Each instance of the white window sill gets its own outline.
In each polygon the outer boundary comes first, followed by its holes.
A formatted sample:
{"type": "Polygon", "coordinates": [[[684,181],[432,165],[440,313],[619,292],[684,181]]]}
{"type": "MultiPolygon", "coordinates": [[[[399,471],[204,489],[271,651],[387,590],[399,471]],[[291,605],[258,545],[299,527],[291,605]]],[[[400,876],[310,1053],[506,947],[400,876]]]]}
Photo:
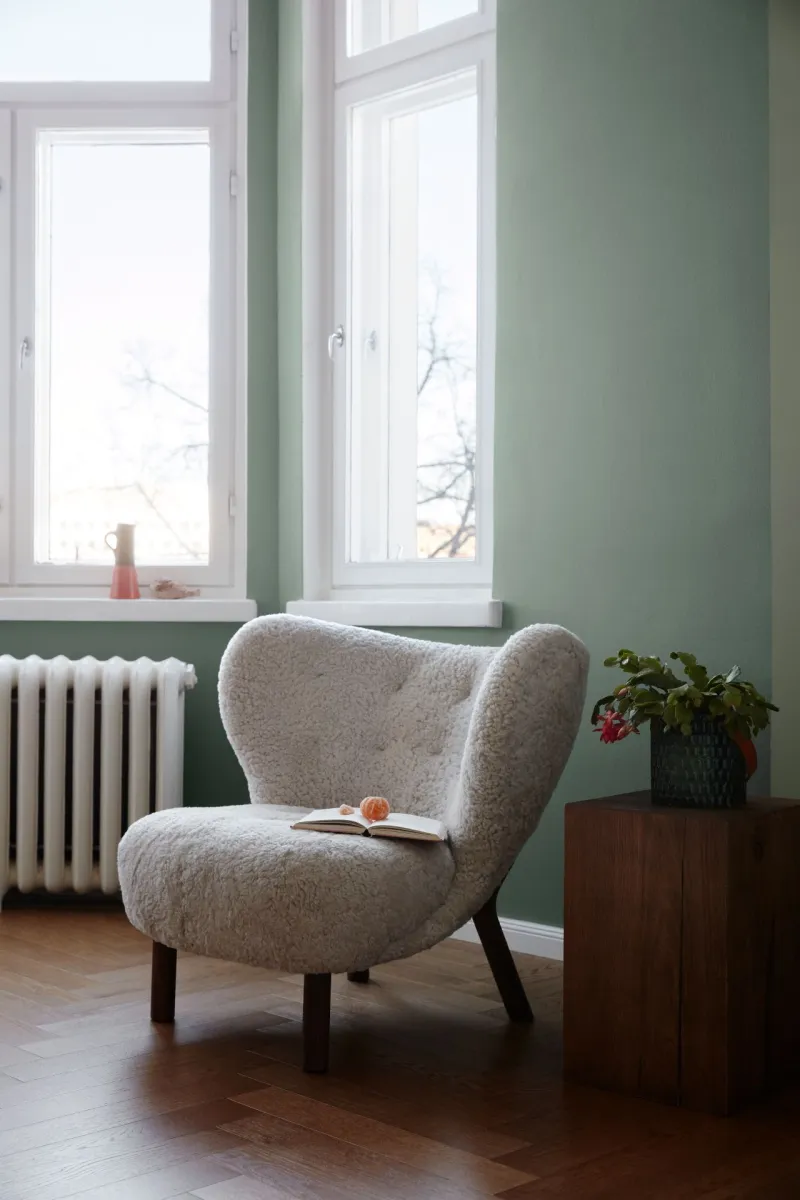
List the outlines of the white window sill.
{"type": "Polygon", "coordinates": [[[502,601],[491,599],[458,600],[454,599],[426,600],[388,599],[366,600],[334,600],[314,601],[302,600],[289,602],[286,607],[287,613],[345,625],[380,627],[397,627],[500,628],[502,624],[502,601]]]}
{"type": "Polygon", "coordinates": [[[204,622],[244,623],[257,615],[256,601],[247,599],[219,599],[191,598],[180,600],[143,599],[137,600],[112,600],[106,597],[0,597],[0,621],[101,622],[199,623],[204,622]]]}

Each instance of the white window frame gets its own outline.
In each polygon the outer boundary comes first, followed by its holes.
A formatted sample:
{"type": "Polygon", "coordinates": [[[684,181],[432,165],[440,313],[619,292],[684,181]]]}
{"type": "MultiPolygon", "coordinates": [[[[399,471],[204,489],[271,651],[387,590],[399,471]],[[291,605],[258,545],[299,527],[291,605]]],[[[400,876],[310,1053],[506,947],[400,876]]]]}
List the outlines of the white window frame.
{"type": "MultiPolygon", "coordinates": [[[[159,128],[210,130],[212,254],[209,431],[210,552],[208,565],[139,566],[142,587],[167,574],[200,588],[205,619],[216,619],[212,601],[231,619],[231,602],[246,597],[246,220],[247,0],[212,0],[212,79],[205,83],[0,84],[0,620],[13,612],[18,620],[21,602],[35,598],[65,598],[74,601],[74,619],[84,619],[91,609],[80,601],[108,596],[110,568],[88,564],[36,563],[34,550],[35,370],[33,253],[37,216],[34,210],[35,147],[37,131],[74,130],[100,129],[121,132],[159,128]],[[26,336],[33,345],[33,356],[25,360],[17,351],[26,336]]],[[[254,606],[248,601],[242,616],[254,615],[254,606]]],[[[196,609],[187,619],[201,619],[196,609]]],[[[123,619],[138,619],[132,610],[123,619]]]]}
{"type": "Polygon", "coordinates": [[[303,221],[303,485],[304,507],[303,599],[289,604],[287,611],[356,624],[409,625],[500,625],[503,608],[491,595],[493,552],[492,500],[495,331],[496,125],[495,0],[481,0],[480,12],[348,58],[345,33],[346,0],[304,0],[303,221]],[[328,336],[341,323],[348,331],[347,232],[346,122],[349,105],[472,68],[477,71],[479,103],[479,196],[478,446],[475,560],[407,560],[400,562],[349,562],[347,550],[347,359],[343,352],[328,359],[328,336]]]}
{"type": "Polygon", "coordinates": [[[334,0],[337,10],[334,31],[335,79],[339,83],[378,71],[405,61],[409,58],[452,47],[461,42],[486,34],[493,34],[496,27],[496,0],[481,0],[477,12],[350,57],[347,52],[347,0],[334,0]]]}

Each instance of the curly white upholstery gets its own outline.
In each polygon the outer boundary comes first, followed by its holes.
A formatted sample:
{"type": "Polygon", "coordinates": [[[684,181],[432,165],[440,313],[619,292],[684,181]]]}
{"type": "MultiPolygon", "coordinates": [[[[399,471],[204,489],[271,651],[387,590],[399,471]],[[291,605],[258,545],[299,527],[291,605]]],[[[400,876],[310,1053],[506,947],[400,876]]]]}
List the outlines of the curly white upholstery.
{"type": "Polygon", "coordinates": [[[358,969],[412,954],[450,935],[487,901],[534,830],[569,755],[584,704],[588,655],[580,640],[557,625],[524,628],[498,650],[429,642],[287,616],[270,616],[251,621],[233,637],[220,668],[221,717],[248,780],[252,806],[164,811],[142,819],[129,829],[119,848],[119,870],[125,906],[132,923],[162,945],[299,973],[324,973],[358,969]],[[359,801],[365,794],[387,795],[394,809],[439,817],[447,824],[451,841],[445,846],[290,831],[286,805],[305,810],[359,801]]]}

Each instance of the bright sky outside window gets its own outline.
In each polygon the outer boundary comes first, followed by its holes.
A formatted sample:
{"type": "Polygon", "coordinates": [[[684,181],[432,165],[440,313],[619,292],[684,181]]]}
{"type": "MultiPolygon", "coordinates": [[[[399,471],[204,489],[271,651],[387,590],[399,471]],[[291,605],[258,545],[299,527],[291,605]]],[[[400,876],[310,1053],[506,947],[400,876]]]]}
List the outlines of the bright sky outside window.
{"type": "Polygon", "coordinates": [[[348,54],[355,55],[469,15],[479,12],[479,0],[348,0],[348,54]]]}
{"type": "Polygon", "coordinates": [[[106,82],[203,81],[211,79],[211,0],[0,0],[0,82],[106,82]]]}
{"type": "Polygon", "coordinates": [[[106,563],[105,532],[119,520],[136,524],[138,558],[147,563],[207,563],[209,550],[208,502],[209,280],[209,148],[207,131],[88,132],[38,135],[38,204],[42,217],[37,236],[38,324],[36,344],[39,485],[36,497],[38,561],[106,563]]]}
{"type": "Polygon", "coordinates": [[[350,561],[357,562],[442,558],[475,558],[476,393],[478,258],[478,115],[475,69],[354,107],[352,116],[350,241],[353,338],[350,345],[351,462],[350,561]]]}

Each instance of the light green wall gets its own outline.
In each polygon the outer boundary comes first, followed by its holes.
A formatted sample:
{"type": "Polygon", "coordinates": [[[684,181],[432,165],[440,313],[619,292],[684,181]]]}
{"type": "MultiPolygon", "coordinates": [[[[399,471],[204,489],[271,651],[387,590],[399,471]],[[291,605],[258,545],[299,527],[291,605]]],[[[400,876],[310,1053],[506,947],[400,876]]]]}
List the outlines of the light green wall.
{"type": "MultiPolygon", "coordinates": [[[[498,39],[499,262],[496,443],[496,594],[508,603],[508,621],[515,628],[533,621],[559,621],[583,636],[592,653],[591,695],[607,690],[602,657],[624,645],[652,652],[691,649],[717,666],[737,662],[761,687],[770,688],[769,355],[766,2],[753,0],[500,0],[498,39]]],[[[507,887],[503,907],[508,914],[561,923],[562,802],[647,784],[647,740],[606,748],[584,727],[557,796],[507,887]]]]}
{"type": "MultiPolygon", "coordinates": [[[[601,658],[625,643],[652,653],[688,648],[724,666],[737,661],[763,688],[770,687],[769,510],[769,392],[766,0],[499,0],[498,51],[498,297],[495,594],[506,602],[506,631],[406,631],[411,635],[494,644],[527,623],[556,620],[583,636],[594,656],[590,693],[607,690],[601,658]]],[[[605,748],[585,725],[556,796],[504,889],[500,908],[505,914],[558,925],[562,920],[563,804],[570,800],[647,785],[647,739],[605,748]]],[[[299,181],[294,163],[280,188],[288,208],[299,201],[299,181]]],[[[295,387],[281,419],[298,421],[299,393],[295,387]]],[[[282,469],[299,478],[297,447],[282,469]]],[[[299,322],[299,293],[286,291],[299,322]]],[[[299,71],[298,43],[286,70],[299,71]]]]}
{"type": "Polygon", "coordinates": [[[248,304],[248,595],[258,601],[260,611],[274,611],[278,605],[279,495],[278,329],[277,194],[278,0],[251,0],[249,21],[248,152],[248,304]]]}
{"type": "Polygon", "coordinates": [[[800,695],[796,683],[796,668],[800,658],[800,538],[798,528],[800,513],[800,244],[800,8],[796,0],[770,0],[770,91],[771,135],[770,156],[772,268],[771,283],[772,371],[772,560],[773,582],[773,695],[782,712],[775,717],[772,742],[773,790],[776,795],[800,797],[800,757],[797,753],[797,731],[800,726],[800,695]]]}
{"type": "Polygon", "coordinates": [[[279,342],[280,462],[286,466],[280,473],[280,525],[279,592],[280,607],[302,594],[302,424],[299,418],[302,404],[302,309],[301,274],[302,104],[302,7],[298,0],[279,0],[278,159],[278,236],[279,342]]]}

